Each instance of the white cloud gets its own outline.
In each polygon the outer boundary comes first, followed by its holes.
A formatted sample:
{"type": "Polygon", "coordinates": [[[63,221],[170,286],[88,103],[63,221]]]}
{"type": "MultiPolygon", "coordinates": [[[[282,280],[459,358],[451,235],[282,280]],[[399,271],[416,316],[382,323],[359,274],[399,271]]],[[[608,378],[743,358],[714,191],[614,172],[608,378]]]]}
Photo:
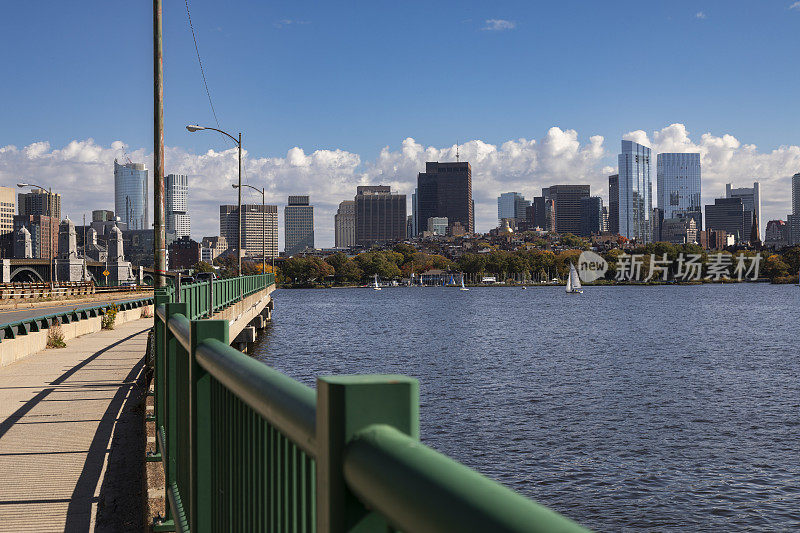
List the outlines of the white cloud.
{"type": "Polygon", "coordinates": [[[795,2],[789,6],[789,9],[800,10],[800,1],[797,1],[795,2]]]}
{"type": "Polygon", "coordinates": [[[488,31],[501,31],[510,30],[516,28],[516,22],[503,19],[485,19],[485,25],[481,30],[488,31]]]}
{"type": "Polygon", "coordinates": [[[310,24],[310,21],[298,20],[287,19],[283,19],[273,24],[276,28],[281,28],[293,25],[305,25],[310,24]]]}
{"type": "Polygon", "coordinates": [[[707,17],[707,16],[704,12],[700,11],[701,12],[697,12],[695,16],[698,19],[706,19],[707,17]]]}
{"type": "MultiPolygon", "coordinates": [[[[309,194],[315,207],[315,229],[317,246],[333,245],[333,217],[340,201],[352,198],[358,185],[385,184],[406,195],[409,211],[417,173],[424,170],[426,161],[455,161],[457,146],[440,147],[426,146],[409,137],[398,145],[384,147],[376,157],[365,161],[359,154],[337,149],[306,151],[297,146],[281,157],[255,157],[245,151],[246,183],[267,188],[267,202],[279,205],[280,242],[282,248],[282,209],[289,194],[309,194]]],[[[560,183],[590,183],[593,195],[607,196],[607,176],[616,172],[617,140],[606,146],[603,136],[580,137],[577,131],[552,127],[539,139],[513,139],[496,145],[477,139],[459,145],[460,160],[470,162],[473,170],[473,194],[476,206],[476,222],[480,232],[496,226],[496,197],[502,192],[517,191],[529,198],[540,194],[542,187],[560,183]]],[[[94,209],[114,209],[113,159],[123,159],[124,150],[133,161],[144,161],[152,170],[152,154],[144,149],[130,150],[121,140],[104,147],[89,139],[54,148],[46,140],[20,148],[13,146],[0,147],[0,185],[12,186],[23,179],[52,186],[63,195],[63,211],[77,222],[94,209]]],[[[673,124],[649,135],[641,130],[628,133],[623,137],[641,142],[661,152],[701,152],[704,203],[713,203],[713,198],[722,195],[727,181],[743,187],[757,178],[762,184],[764,219],[784,218],[789,209],[790,176],[800,170],[800,146],[783,146],[766,153],[729,135],[716,136],[707,133],[693,140],[682,124],[673,124]]],[[[235,148],[195,154],[178,147],[166,148],[166,172],[186,173],[190,181],[189,205],[194,238],[219,234],[218,205],[236,202],[236,193],[231,187],[237,177],[237,156],[235,148]]],[[[260,195],[246,188],[242,195],[246,203],[260,203],[260,195]]]]}

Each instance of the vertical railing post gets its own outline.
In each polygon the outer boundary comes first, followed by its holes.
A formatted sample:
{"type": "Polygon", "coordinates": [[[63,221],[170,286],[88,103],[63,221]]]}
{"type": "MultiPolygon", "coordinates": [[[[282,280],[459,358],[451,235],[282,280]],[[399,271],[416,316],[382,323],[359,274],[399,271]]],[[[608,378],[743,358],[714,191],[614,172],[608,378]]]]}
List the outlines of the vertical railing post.
{"type": "Polygon", "coordinates": [[[317,499],[317,533],[341,533],[355,528],[367,530],[386,530],[387,526],[381,516],[366,509],[348,489],[343,476],[343,457],[348,441],[359,431],[370,425],[379,423],[389,425],[415,438],[419,438],[419,386],[416,379],[398,375],[364,375],[360,376],[334,376],[317,378],[317,390],[316,429],[318,448],[316,459],[317,499]]]}
{"type": "Polygon", "coordinates": [[[177,419],[180,415],[178,403],[177,366],[177,354],[178,342],[174,335],[169,328],[169,318],[177,313],[186,316],[188,312],[188,305],[184,303],[170,303],[166,304],[165,343],[165,393],[166,399],[165,406],[164,435],[166,454],[163,460],[166,481],[165,486],[167,487],[176,482],[177,439],[177,419]]]}
{"type": "Polygon", "coordinates": [[[157,316],[156,311],[161,305],[166,305],[170,299],[168,288],[156,288],[154,294],[154,335],[155,345],[153,386],[154,384],[154,404],[155,424],[156,430],[164,426],[164,418],[165,398],[163,397],[164,387],[164,334],[166,326],[157,316]]]}
{"type": "Polygon", "coordinates": [[[190,527],[192,531],[200,533],[212,530],[212,507],[217,504],[212,495],[212,454],[211,377],[197,362],[196,357],[197,346],[207,339],[216,339],[229,346],[229,324],[227,320],[199,320],[192,322],[191,335],[190,374],[191,383],[190,402],[190,442],[191,466],[190,527]]]}

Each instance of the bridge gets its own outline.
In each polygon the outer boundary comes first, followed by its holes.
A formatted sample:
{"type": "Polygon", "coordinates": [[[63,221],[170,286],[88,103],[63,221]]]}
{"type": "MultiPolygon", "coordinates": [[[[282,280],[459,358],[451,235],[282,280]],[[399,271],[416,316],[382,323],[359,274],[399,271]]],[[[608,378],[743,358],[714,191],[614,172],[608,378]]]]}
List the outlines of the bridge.
{"type": "MultiPolygon", "coordinates": [[[[163,511],[151,527],[155,531],[495,531],[586,531],[577,524],[423,445],[419,439],[419,385],[416,379],[399,375],[328,376],[318,378],[315,391],[243,353],[272,314],[273,274],[262,274],[160,289],[128,310],[141,313],[116,327],[75,339],[62,353],[54,349],[38,352],[0,369],[0,466],[6,474],[0,489],[0,530],[35,530],[134,529],[137,518],[130,509],[145,459],[147,463],[150,501],[163,501],[163,511]],[[130,444],[137,440],[126,435],[135,425],[135,411],[124,406],[144,399],[149,382],[152,408],[147,421],[152,437],[149,452],[130,444]]],[[[40,331],[60,322],[59,318],[37,322],[40,331]]],[[[16,333],[33,330],[17,325],[16,333]]]]}

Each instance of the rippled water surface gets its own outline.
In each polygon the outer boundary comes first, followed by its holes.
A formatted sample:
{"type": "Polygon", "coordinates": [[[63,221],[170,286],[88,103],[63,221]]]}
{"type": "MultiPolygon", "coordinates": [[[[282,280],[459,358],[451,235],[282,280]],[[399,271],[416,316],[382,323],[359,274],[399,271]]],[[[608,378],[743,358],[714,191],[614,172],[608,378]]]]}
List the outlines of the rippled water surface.
{"type": "Polygon", "coordinates": [[[311,387],[316,375],[350,373],[402,373],[419,378],[421,391],[421,430],[423,442],[593,529],[608,531],[642,530],[665,531],[799,530],[800,526],[800,372],[797,331],[800,288],[759,284],[669,287],[588,287],[582,296],[566,296],[562,288],[474,288],[468,292],[441,288],[277,290],[273,320],[254,355],[311,387]]]}

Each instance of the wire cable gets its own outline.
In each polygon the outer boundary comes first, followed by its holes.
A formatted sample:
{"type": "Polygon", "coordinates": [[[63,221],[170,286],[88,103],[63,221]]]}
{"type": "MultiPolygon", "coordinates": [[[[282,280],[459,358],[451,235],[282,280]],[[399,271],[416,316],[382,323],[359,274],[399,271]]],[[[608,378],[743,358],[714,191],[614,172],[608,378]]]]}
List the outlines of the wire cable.
{"type": "Polygon", "coordinates": [[[203,82],[208,99],[217,127],[217,128],[221,129],[219,122],[208,86],[197,42],[196,37],[191,18],[188,0],[185,0],[185,3],[188,21],[190,28],[193,40],[197,58],[199,65],[203,82]]]}

